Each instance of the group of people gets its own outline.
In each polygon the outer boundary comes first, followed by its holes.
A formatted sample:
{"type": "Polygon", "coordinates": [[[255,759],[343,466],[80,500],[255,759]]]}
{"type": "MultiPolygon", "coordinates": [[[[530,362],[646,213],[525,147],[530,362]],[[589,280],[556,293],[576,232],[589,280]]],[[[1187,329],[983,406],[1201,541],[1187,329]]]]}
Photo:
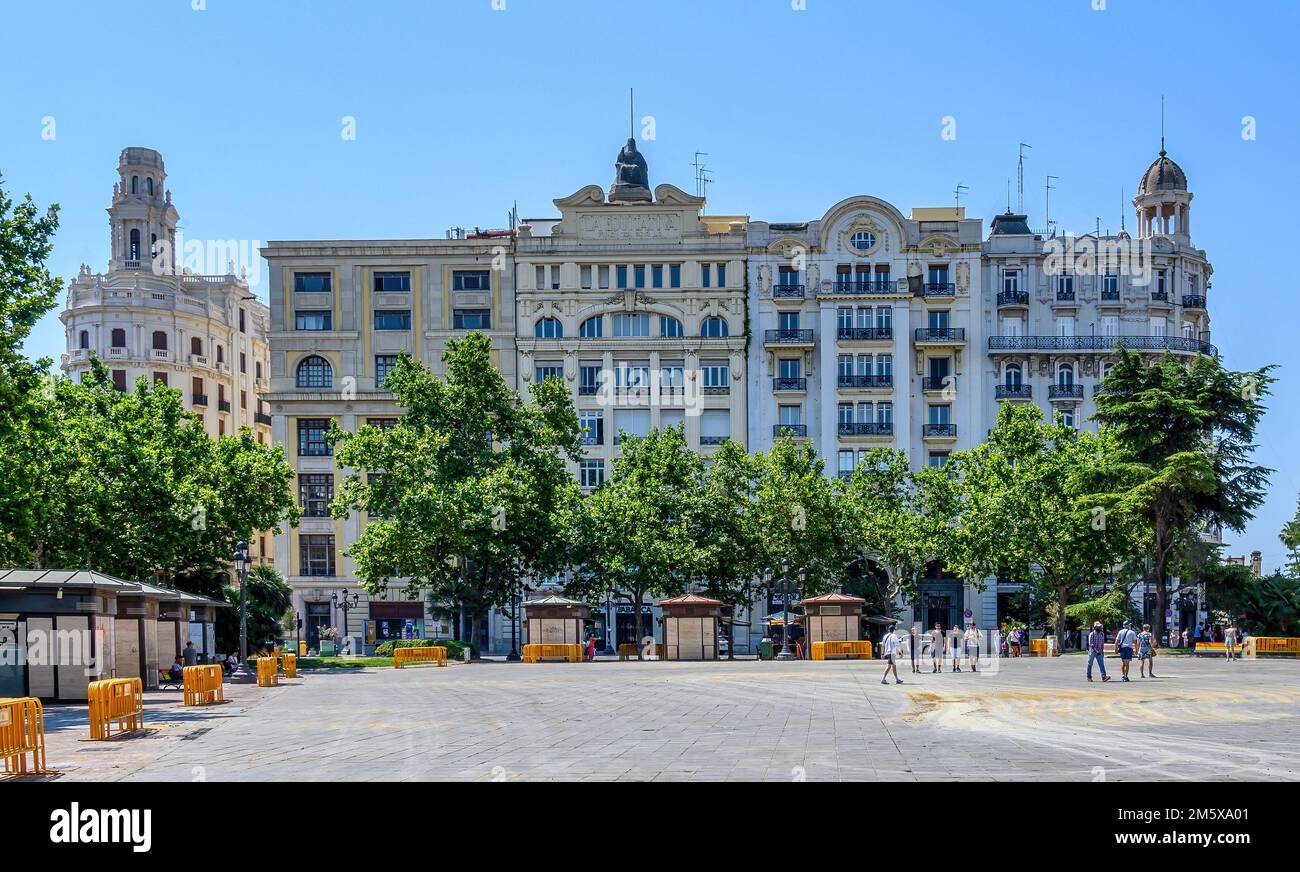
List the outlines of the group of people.
{"type": "MultiPolygon", "coordinates": [[[[1115,638],[1115,646],[1121,660],[1121,681],[1130,682],[1130,667],[1136,653],[1140,666],[1140,677],[1157,677],[1153,670],[1156,645],[1156,638],[1149,624],[1143,624],[1140,632],[1134,630],[1132,622],[1126,620],[1115,638]]],[[[1098,665],[1102,682],[1111,680],[1105,669],[1106,632],[1103,624],[1097,620],[1087,638],[1088,659],[1085,678],[1092,683],[1094,662],[1098,665]]]]}
{"type": "Polygon", "coordinates": [[[890,625],[881,643],[881,654],[887,665],[881,683],[887,685],[891,670],[896,684],[904,683],[898,675],[897,662],[902,656],[902,650],[905,646],[911,662],[912,674],[922,673],[922,662],[928,660],[933,673],[942,672],[944,663],[951,660],[951,672],[962,672],[962,658],[967,661],[971,672],[978,672],[980,650],[984,636],[972,620],[964,631],[956,624],[947,634],[938,622],[929,633],[920,632],[914,625],[905,637],[900,637],[896,631],[896,625],[890,625]]]}

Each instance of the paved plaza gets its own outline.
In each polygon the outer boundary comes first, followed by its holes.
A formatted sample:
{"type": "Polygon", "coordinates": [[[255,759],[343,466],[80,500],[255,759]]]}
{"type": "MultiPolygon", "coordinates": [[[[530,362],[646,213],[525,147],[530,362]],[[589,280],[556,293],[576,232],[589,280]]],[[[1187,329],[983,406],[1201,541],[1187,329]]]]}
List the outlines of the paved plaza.
{"type": "Polygon", "coordinates": [[[226,704],[185,709],[176,690],[147,694],[147,734],[105,742],[87,742],[86,706],[50,706],[46,711],[48,759],[65,780],[239,781],[244,780],[956,780],[1300,780],[1300,662],[1276,660],[1227,663],[1220,659],[1158,658],[1159,679],[1131,681],[1085,684],[1081,656],[1005,660],[997,671],[911,675],[903,666],[904,685],[880,685],[880,661],[548,664],[483,663],[305,674],[273,688],[228,684],[226,704]]]}

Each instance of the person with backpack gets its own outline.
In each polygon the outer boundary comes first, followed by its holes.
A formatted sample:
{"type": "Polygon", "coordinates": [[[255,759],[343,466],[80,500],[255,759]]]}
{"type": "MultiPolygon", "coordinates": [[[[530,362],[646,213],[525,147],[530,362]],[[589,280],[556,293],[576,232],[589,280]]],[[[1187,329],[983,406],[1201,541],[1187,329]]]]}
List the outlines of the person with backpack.
{"type": "Polygon", "coordinates": [[[904,683],[898,676],[896,659],[901,640],[895,632],[895,627],[890,625],[887,633],[882,640],[882,655],[887,664],[881,683],[887,685],[889,675],[892,669],[896,684],[904,683]]]}
{"type": "Polygon", "coordinates": [[[1100,669],[1101,677],[1103,682],[1107,682],[1111,679],[1106,673],[1104,660],[1105,652],[1105,634],[1103,624],[1099,621],[1095,621],[1087,639],[1088,660],[1087,665],[1087,682],[1093,682],[1092,672],[1095,660],[1100,669]]]}
{"type": "Polygon", "coordinates": [[[1138,634],[1132,628],[1131,622],[1126,620],[1116,637],[1116,649],[1121,658],[1122,664],[1122,681],[1126,682],[1130,681],[1129,673],[1138,634]]]}

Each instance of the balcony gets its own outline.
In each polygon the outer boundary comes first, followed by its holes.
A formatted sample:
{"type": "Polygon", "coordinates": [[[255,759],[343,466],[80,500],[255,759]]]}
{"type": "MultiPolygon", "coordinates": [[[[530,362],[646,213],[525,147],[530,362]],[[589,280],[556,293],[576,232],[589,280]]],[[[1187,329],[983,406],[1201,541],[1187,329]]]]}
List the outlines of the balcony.
{"type": "Polygon", "coordinates": [[[928,298],[933,297],[951,297],[956,295],[956,287],[955,283],[941,282],[937,283],[931,282],[923,285],[923,296],[928,298]]]}
{"type": "Polygon", "coordinates": [[[954,391],[956,387],[955,376],[948,375],[936,377],[932,376],[922,378],[922,392],[941,392],[951,387],[954,391]]]}
{"type": "Polygon", "coordinates": [[[831,294],[855,296],[868,295],[880,295],[906,293],[906,290],[900,291],[895,283],[888,280],[882,281],[836,281],[832,286],[831,294]]]}
{"type": "Polygon", "coordinates": [[[1002,336],[990,337],[988,347],[990,351],[1094,351],[1111,352],[1117,347],[1138,351],[1166,351],[1217,355],[1217,348],[1207,341],[1175,336],[1091,336],[1002,336]]]}
{"type": "Polygon", "coordinates": [[[1049,400],[1081,400],[1084,395],[1084,387],[1080,384],[1054,384],[1049,386],[1049,400]]]}
{"type": "Polygon", "coordinates": [[[703,396],[724,396],[730,394],[730,385],[705,385],[702,389],[703,396]]]}
{"type": "Polygon", "coordinates": [[[837,340],[842,341],[893,341],[892,327],[846,327],[842,326],[837,329],[837,340]]]}
{"type": "Polygon", "coordinates": [[[1058,288],[1055,297],[1057,303],[1076,303],[1076,295],[1073,288],[1058,288]]]}
{"type": "Polygon", "coordinates": [[[700,446],[712,446],[721,445],[731,437],[723,435],[702,435],[700,438],[700,446]]]}
{"type": "Polygon", "coordinates": [[[1182,306],[1186,309],[1206,309],[1206,297],[1203,295],[1184,295],[1182,299],[1182,306]]]}
{"type": "Polygon", "coordinates": [[[1104,395],[1108,392],[1104,384],[1099,383],[1093,386],[1093,397],[1104,395]]]}
{"type": "Polygon", "coordinates": [[[599,385],[587,383],[579,384],[578,392],[580,396],[593,396],[597,394],[599,390],[599,385]]]}
{"type": "Polygon", "coordinates": [[[810,347],[815,344],[815,335],[813,329],[767,329],[764,334],[764,344],[789,347],[794,346],[805,346],[810,347]]]}
{"type": "Polygon", "coordinates": [[[924,439],[943,440],[955,440],[957,435],[956,430],[956,425],[951,423],[927,423],[922,425],[922,435],[924,439]]]}
{"type": "Polygon", "coordinates": [[[271,415],[263,412],[255,412],[254,417],[255,423],[259,425],[272,426],[272,420],[271,415]]]}
{"type": "Polygon", "coordinates": [[[1012,306],[1021,307],[1029,306],[1029,300],[1030,294],[1026,291],[1002,291],[997,294],[996,303],[998,307],[1008,307],[1012,306]]]}
{"type": "Polygon", "coordinates": [[[1012,385],[1003,384],[995,386],[995,400],[1028,400],[1032,399],[1032,386],[1029,384],[1018,384],[1012,385]]]}
{"type": "Polygon", "coordinates": [[[838,427],[838,435],[843,438],[852,438],[885,437],[892,438],[894,431],[892,422],[839,422],[838,427]]]}
{"type": "Polygon", "coordinates": [[[1102,303],[1111,302],[1118,303],[1122,299],[1118,288],[1107,289],[1103,288],[1100,293],[1100,299],[1102,303]]]}
{"type": "Polygon", "coordinates": [[[915,329],[915,343],[920,344],[941,345],[965,344],[965,328],[943,327],[924,327],[915,329]]]}
{"type": "Polygon", "coordinates": [[[228,413],[232,410],[231,402],[226,400],[218,399],[218,411],[228,413]]]}
{"type": "Polygon", "coordinates": [[[192,353],[189,356],[189,361],[192,366],[197,366],[208,367],[208,359],[206,355],[192,353]]]}
{"type": "Polygon", "coordinates": [[[803,377],[774,377],[772,387],[773,392],[806,392],[807,388],[807,379],[803,377]]]}
{"type": "Polygon", "coordinates": [[[171,352],[167,349],[156,349],[152,349],[151,356],[153,360],[171,360],[171,352]]]}
{"type": "Polygon", "coordinates": [[[1169,295],[1167,291],[1159,290],[1151,291],[1151,302],[1165,304],[1169,304],[1169,295]]]}
{"type": "Polygon", "coordinates": [[[773,437],[778,438],[784,435],[788,435],[794,438],[807,438],[807,425],[801,424],[778,424],[773,426],[773,437]]]}
{"type": "Polygon", "coordinates": [[[805,285],[799,284],[775,284],[772,289],[772,299],[804,299],[806,295],[806,290],[805,285]]]}
{"type": "Polygon", "coordinates": [[[194,393],[192,396],[192,405],[206,407],[208,404],[208,398],[206,394],[198,393],[194,393]]]}
{"type": "Polygon", "coordinates": [[[124,347],[110,347],[106,356],[110,359],[124,359],[128,357],[128,349],[124,347]]]}
{"type": "Polygon", "coordinates": [[[878,375],[860,374],[862,375],[842,374],[838,376],[838,387],[842,389],[893,389],[893,379],[892,374],[878,375]]]}

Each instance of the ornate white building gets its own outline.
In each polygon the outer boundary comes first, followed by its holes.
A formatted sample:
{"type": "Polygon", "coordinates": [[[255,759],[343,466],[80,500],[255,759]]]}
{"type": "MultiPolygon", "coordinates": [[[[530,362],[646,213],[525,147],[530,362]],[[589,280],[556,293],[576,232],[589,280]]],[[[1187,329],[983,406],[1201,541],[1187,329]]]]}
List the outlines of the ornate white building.
{"type": "MultiPolygon", "coordinates": [[[[69,285],[65,308],[60,317],[65,327],[67,350],[62,356],[62,370],[70,376],[81,377],[95,355],[108,367],[116,387],[127,391],[140,376],[180,390],[185,407],[201,417],[207,434],[216,437],[250,427],[260,442],[270,443],[271,418],[261,399],[269,384],[268,309],[251,295],[247,281],[230,270],[225,275],[202,275],[171,268],[179,215],[165,186],[166,174],[161,154],[149,148],[132,147],[122,150],[109,213],[111,256],[106,273],[94,273],[85,265],[69,285]]],[[[269,558],[269,536],[255,536],[249,547],[256,561],[269,558]]]]}

